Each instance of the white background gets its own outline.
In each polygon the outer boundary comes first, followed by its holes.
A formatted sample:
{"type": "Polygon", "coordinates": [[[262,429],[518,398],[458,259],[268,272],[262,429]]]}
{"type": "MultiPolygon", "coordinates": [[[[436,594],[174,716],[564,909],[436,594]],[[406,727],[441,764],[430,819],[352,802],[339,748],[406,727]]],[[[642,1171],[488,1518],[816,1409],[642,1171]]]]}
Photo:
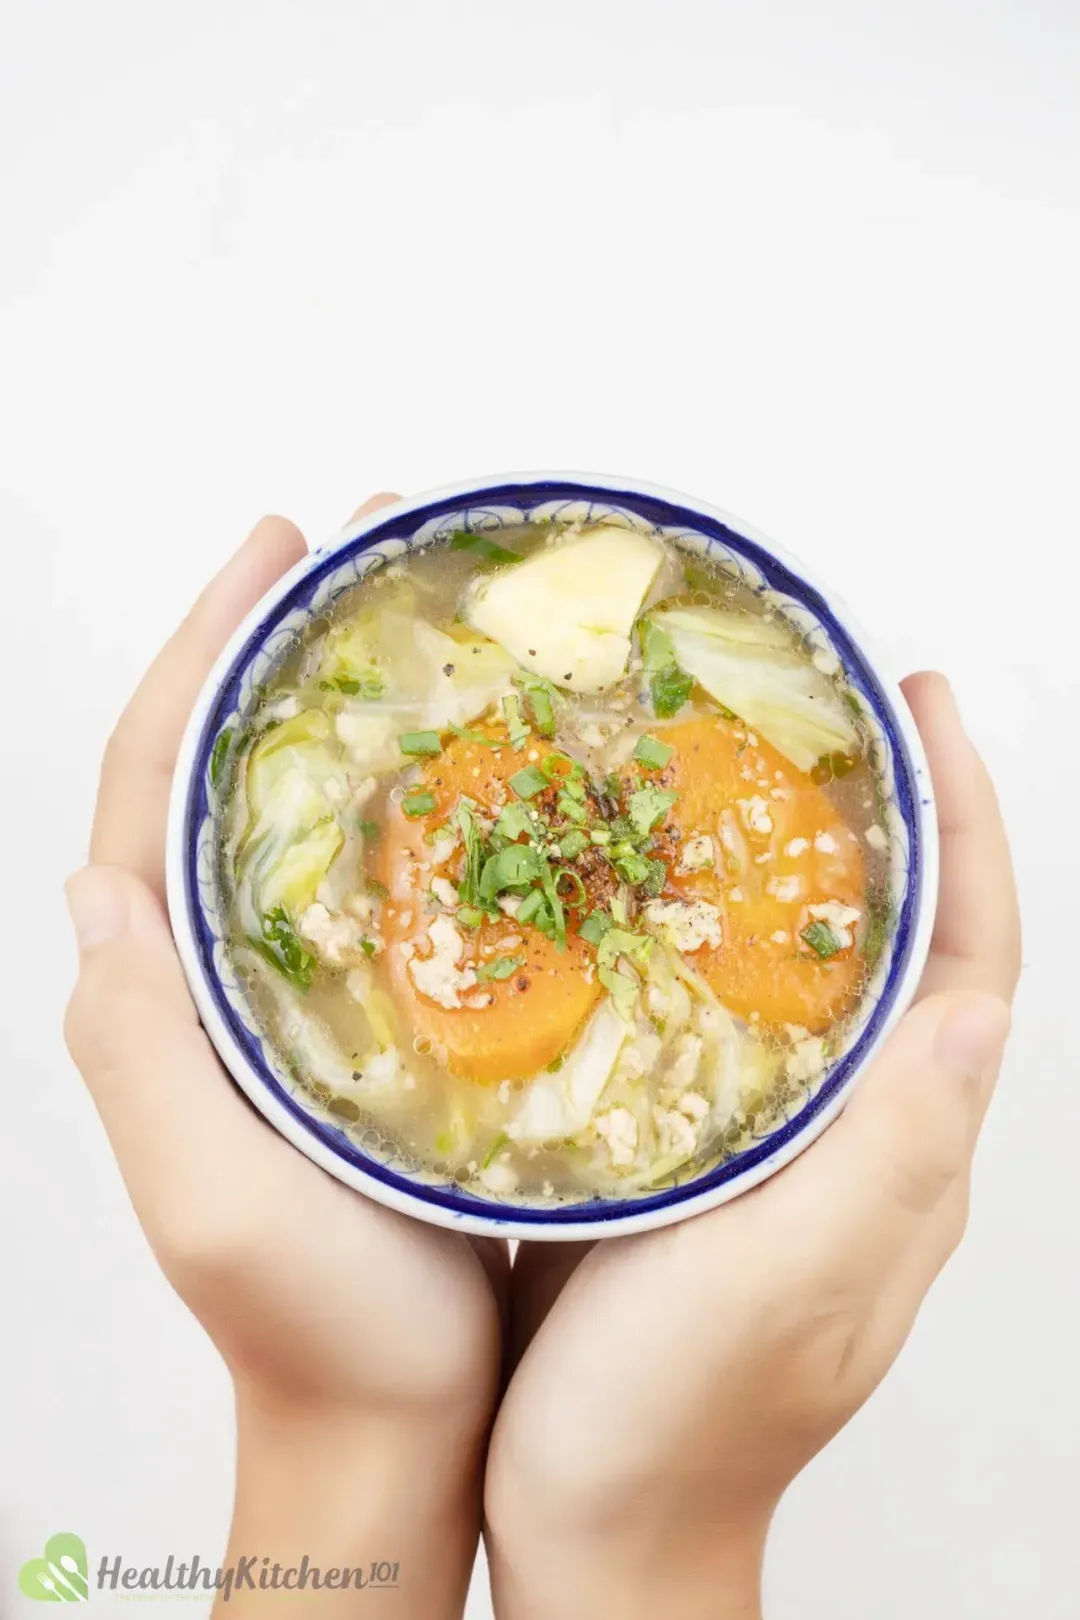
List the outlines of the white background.
{"type": "MultiPolygon", "coordinates": [[[[0,1189],[4,1329],[0,1335],[0,1613],[17,1611],[16,1567],[60,1527],[145,1565],[176,1549],[218,1559],[230,1504],[232,1434],[226,1378],[200,1331],[157,1274],[58,1030],[73,963],[59,883],[82,860],[100,746],[130,687],[191,596],[264,510],[282,510],[321,540],[373,489],[419,489],[477,471],[546,466],[622,471],[694,491],[763,527],[835,583],[902,668],[943,665],[999,781],[1023,890],[1027,963],[1011,1053],[981,1154],[970,1240],[932,1296],[901,1364],[864,1413],[789,1493],[769,1549],[769,1620],[1067,1620],[1080,1610],[1077,1508],[1080,1070],[1077,1035],[1077,483],[1080,250],[1080,11],[1072,0],[695,0],[274,0],[147,5],[137,0],[8,0],[0,65],[0,582],[5,640],[0,1189]]],[[[469,1617],[491,1612],[478,1580],[469,1617]]]]}

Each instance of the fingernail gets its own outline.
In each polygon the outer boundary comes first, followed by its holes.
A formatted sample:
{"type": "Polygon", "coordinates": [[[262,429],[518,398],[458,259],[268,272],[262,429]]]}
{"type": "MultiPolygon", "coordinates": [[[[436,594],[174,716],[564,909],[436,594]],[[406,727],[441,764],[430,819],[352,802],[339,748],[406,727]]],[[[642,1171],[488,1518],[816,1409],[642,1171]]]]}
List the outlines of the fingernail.
{"type": "Polygon", "coordinates": [[[64,888],[78,946],[81,952],[119,937],[128,928],[129,912],[127,897],[123,884],[118,875],[107,868],[87,866],[69,878],[64,888]]]}
{"type": "Polygon", "coordinates": [[[1009,1010],[1004,1001],[994,995],[985,995],[959,1004],[945,1015],[936,1035],[936,1054],[947,1069],[975,1081],[981,1081],[1000,1061],[1010,1022],[1009,1010]]]}

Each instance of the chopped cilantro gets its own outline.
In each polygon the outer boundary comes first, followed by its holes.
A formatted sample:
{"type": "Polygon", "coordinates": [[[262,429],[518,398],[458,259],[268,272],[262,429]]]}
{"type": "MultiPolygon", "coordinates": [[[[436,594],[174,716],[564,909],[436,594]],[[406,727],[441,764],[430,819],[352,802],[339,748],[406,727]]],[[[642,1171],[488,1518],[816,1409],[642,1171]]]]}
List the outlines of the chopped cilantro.
{"type": "Polygon", "coordinates": [[[658,718],[668,719],[677,714],[689,698],[694,684],[693,679],[673,665],[668,669],[658,672],[651,678],[650,689],[654,710],[658,718]]]}
{"type": "Polygon", "coordinates": [[[509,778],[509,786],[521,799],[529,799],[542,791],[549,785],[542,772],[535,765],[529,765],[509,778]]]}
{"type": "Polygon", "coordinates": [[[646,786],[631,794],[627,806],[629,819],[637,836],[644,838],[658,822],[662,820],[668,809],[676,802],[677,793],[646,786]]]}
{"type": "Polygon", "coordinates": [[[480,963],[475,970],[478,982],[501,981],[507,979],[518,969],[524,965],[524,958],[520,956],[501,956],[489,962],[480,963]]]}
{"type": "Polygon", "coordinates": [[[249,944],[286,978],[304,992],[309,988],[317,966],[316,958],[304,948],[285,909],[279,905],[262,918],[262,938],[250,937],[249,944]]]}
{"type": "Polygon", "coordinates": [[[602,910],[598,909],[589,913],[582,923],[579,930],[580,937],[597,946],[613,925],[612,917],[602,910]]]}
{"type": "Polygon", "coordinates": [[[520,800],[511,800],[501,809],[492,832],[513,842],[524,836],[533,837],[538,830],[525,803],[520,800]]]}

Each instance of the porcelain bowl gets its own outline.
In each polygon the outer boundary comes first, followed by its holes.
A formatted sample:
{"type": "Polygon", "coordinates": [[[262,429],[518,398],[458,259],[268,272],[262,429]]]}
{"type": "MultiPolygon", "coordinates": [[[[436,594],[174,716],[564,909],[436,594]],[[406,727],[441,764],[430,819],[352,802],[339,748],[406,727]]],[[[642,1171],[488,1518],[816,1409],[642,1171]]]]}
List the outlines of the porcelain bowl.
{"type": "Polygon", "coordinates": [[[904,698],[837,595],[763,535],[713,506],[673,491],[623,478],[546,472],[473,479],[399,502],[361,519],[296,565],[252,611],[219,658],[195,706],[180,751],[171,801],[167,862],[169,904],[173,931],[202,1021],[229,1072],[269,1123],[323,1169],[372,1199],[423,1220],[468,1233],[550,1240],[595,1239],[665,1225],[719,1205],[773,1175],[819,1136],[844,1106],[860,1073],[911,999],[927,954],[936,898],[937,829],[928,767],[904,698]],[[871,978],[858,1018],[817,1090],[794,1106],[789,1117],[736,1154],[679,1185],[623,1200],[600,1199],[554,1206],[483,1197],[411,1171],[328,1114],[291,1082],[229,959],[215,849],[220,802],[215,786],[215,747],[224,732],[245,724],[259,693],[311,619],[324,616],[337,597],[375,567],[460,528],[491,528],[551,517],[609,520],[663,536],[690,551],[720,559],[756,592],[768,593],[820,661],[840,660],[862,711],[890,843],[894,929],[871,978]]]}

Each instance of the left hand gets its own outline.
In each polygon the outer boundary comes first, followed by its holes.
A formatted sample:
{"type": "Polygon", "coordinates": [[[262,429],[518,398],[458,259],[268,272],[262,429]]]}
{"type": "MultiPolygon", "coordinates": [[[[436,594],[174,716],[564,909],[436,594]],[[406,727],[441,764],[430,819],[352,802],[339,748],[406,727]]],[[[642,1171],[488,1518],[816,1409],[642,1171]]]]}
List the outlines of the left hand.
{"type": "MultiPolygon", "coordinates": [[[[413,1221],[351,1191],[310,1162],[265,1123],[230,1081],[200,1025],[172,941],[164,906],[164,838],[167,805],[177,747],[195,697],[228,635],[276,579],[304,555],[304,540],[291,522],[265,518],[204,594],[136,691],[106,750],[88,866],[69,881],[69,901],[80,945],[80,973],[66,1019],[69,1047],[93,1095],[142,1227],[163,1271],[217,1345],[236,1383],[240,1428],[241,1512],[264,1491],[267,1471],[278,1474],[281,1500],[248,1512],[248,1518],[281,1512],[290,1490],[332,1488],[351,1444],[357,1453],[347,1471],[350,1492],[401,1489],[394,1546],[407,1518],[430,1512],[450,1537],[442,1579],[462,1591],[475,1548],[483,1445],[498,1387],[501,1352],[500,1301],[506,1270],[506,1250],[413,1221]]],[[[347,1521],[347,1502],[323,1513],[347,1521]]],[[[327,1554],[326,1564],[343,1563],[343,1547],[327,1554]]],[[[425,1620],[443,1609],[426,1597],[425,1620]]],[[[377,496],[361,513],[397,498],[377,496]]],[[[423,1555],[437,1564],[434,1544],[423,1555]]]]}

